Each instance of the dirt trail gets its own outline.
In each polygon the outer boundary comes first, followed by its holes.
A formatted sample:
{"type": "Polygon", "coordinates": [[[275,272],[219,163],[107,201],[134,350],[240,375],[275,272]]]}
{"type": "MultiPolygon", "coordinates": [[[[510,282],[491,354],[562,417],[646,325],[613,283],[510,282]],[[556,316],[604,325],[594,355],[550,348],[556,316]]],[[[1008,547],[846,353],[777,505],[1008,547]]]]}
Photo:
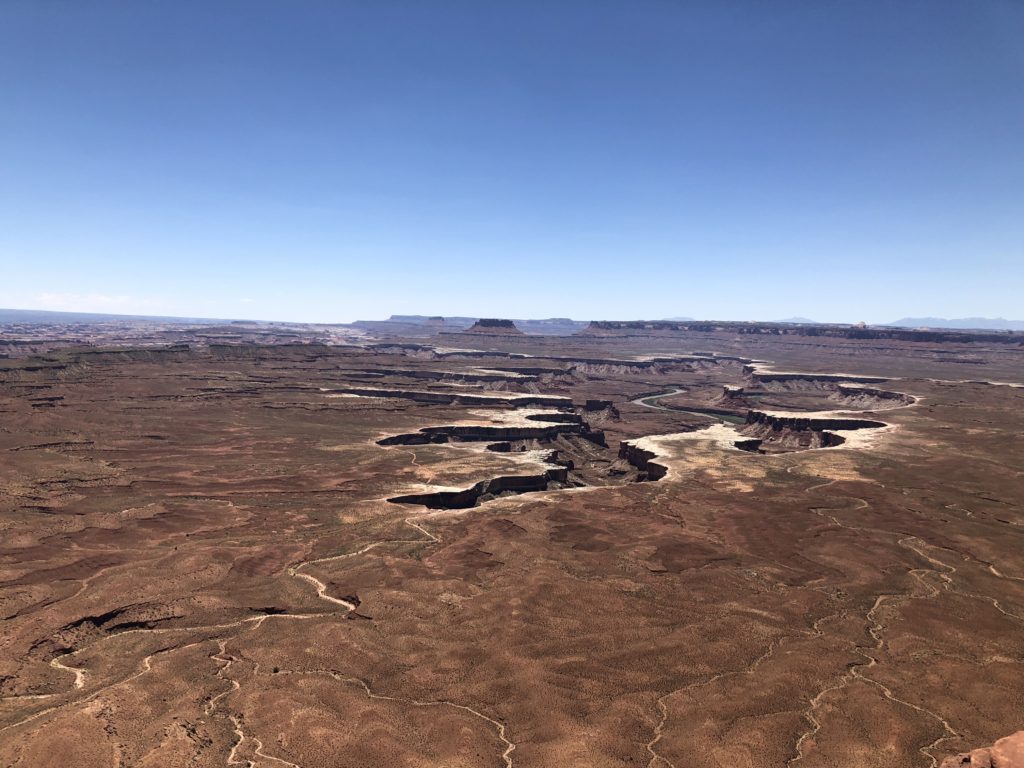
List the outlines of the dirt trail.
{"type": "MultiPolygon", "coordinates": [[[[925,589],[925,595],[913,592],[878,595],[865,617],[868,635],[875,641],[869,649],[857,644],[852,650],[866,661],[851,666],[838,681],[818,692],[810,701],[803,717],[812,725],[796,740],[794,757],[786,762],[789,767],[804,759],[804,744],[819,732],[822,724],[816,713],[822,698],[829,693],[845,688],[852,680],[859,680],[878,689],[886,699],[914,710],[938,722],[943,727],[943,733],[931,742],[918,748],[919,753],[929,760],[932,767],[937,766],[939,761],[932,752],[944,741],[960,735],[947,720],[935,712],[898,697],[889,687],[865,674],[879,662],[874,654],[885,648],[884,626],[876,616],[886,602],[936,598],[941,590],[925,581],[922,574],[934,574],[942,581],[945,589],[951,589],[952,580],[941,570],[911,569],[907,572],[925,589]]],[[[853,508],[810,508],[812,512],[826,519],[839,528],[860,532],[872,532],[899,536],[891,531],[869,527],[849,526],[827,512],[864,510],[871,505],[863,498],[853,498],[859,505],[853,508]]],[[[922,542],[915,537],[900,537],[895,543],[914,552],[932,565],[955,572],[954,568],[930,557],[908,542],[922,542]]],[[[808,491],[828,486],[839,481],[832,481],[809,487],[808,491]]]]}

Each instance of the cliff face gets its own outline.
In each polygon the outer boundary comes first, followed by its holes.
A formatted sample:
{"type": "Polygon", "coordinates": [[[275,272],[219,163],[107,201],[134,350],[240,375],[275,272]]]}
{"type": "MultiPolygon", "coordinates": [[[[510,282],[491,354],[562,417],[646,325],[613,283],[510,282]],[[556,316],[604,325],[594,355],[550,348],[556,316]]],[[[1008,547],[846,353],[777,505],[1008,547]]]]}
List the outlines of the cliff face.
{"type": "Polygon", "coordinates": [[[607,447],[604,430],[595,429],[578,414],[553,412],[527,415],[525,420],[544,423],[536,426],[490,425],[450,425],[425,427],[414,433],[392,435],[377,441],[380,446],[434,444],[454,442],[491,442],[496,444],[488,448],[499,452],[512,450],[510,441],[552,441],[563,435],[575,435],[602,447],[607,447]]]}
{"type": "Polygon", "coordinates": [[[329,394],[351,394],[366,397],[407,399],[411,401],[438,404],[485,405],[491,406],[504,405],[518,406],[535,405],[558,407],[573,407],[571,398],[552,395],[537,395],[524,393],[490,394],[474,394],[463,392],[442,392],[362,387],[342,387],[329,390],[329,394]]]}
{"type": "MultiPolygon", "coordinates": [[[[581,424],[561,424],[556,426],[518,427],[512,426],[446,426],[425,428],[416,433],[396,435],[378,441],[378,445],[412,445],[434,443],[446,443],[451,441],[478,442],[520,440],[551,440],[562,434],[578,434],[590,439],[593,434],[581,424]]],[[[599,440],[597,436],[591,439],[599,440]]],[[[603,434],[599,439],[603,441],[603,434]]]]}
{"type": "Polygon", "coordinates": [[[466,329],[463,333],[504,335],[523,335],[521,330],[517,328],[513,321],[506,319],[483,318],[476,321],[470,328],[466,329]]]}
{"type": "Polygon", "coordinates": [[[797,416],[780,416],[758,411],[750,411],[747,415],[746,424],[738,431],[748,439],[735,442],[735,446],[741,450],[760,453],[777,453],[838,446],[845,442],[844,438],[827,430],[850,430],[886,427],[885,423],[866,419],[844,418],[820,418],[797,416]]]}
{"type": "Polygon", "coordinates": [[[857,376],[846,374],[812,373],[795,373],[763,371],[753,364],[743,366],[743,373],[748,376],[751,380],[761,384],[776,382],[813,382],[838,384],[843,383],[849,384],[853,383],[870,384],[884,383],[889,380],[883,377],[865,376],[857,376]]]}
{"type": "MultiPolygon", "coordinates": [[[[756,425],[778,431],[785,429],[796,430],[852,430],[870,428],[879,428],[887,426],[884,422],[866,419],[800,416],[781,416],[759,411],[748,411],[746,422],[747,426],[756,425]]],[[[745,428],[744,434],[748,434],[745,428]]]]}
{"type": "Polygon", "coordinates": [[[898,402],[900,404],[909,405],[915,403],[915,398],[909,395],[899,392],[880,389],[875,387],[857,386],[851,386],[840,384],[836,387],[841,396],[852,398],[858,398],[869,397],[881,400],[890,400],[898,402]]]}
{"type": "Polygon", "coordinates": [[[948,757],[942,761],[939,768],[1024,768],[1024,731],[1020,731],[997,741],[991,747],[976,749],[970,752],[948,757]]]}
{"type": "Polygon", "coordinates": [[[620,442],[619,456],[641,471],[640,480],[659,480],[667,474],[667,467],[652,460],[657,456],[654,452],[643,449],[627,441],[620,442]]]}
{"type": "Polygon", "coordinates": [[[778,429],[761,425],[743,428],[740,432],[751,439],[735,441],[735,448],[749,452],[766,454],[771,453],[780,453],[839,446],[845,442],[844,438],[831,432],[813,429],[799,429],[784,427],[778,429]]]}
{"type": "MultiPolygon", "coordinates": [[[[391,503],[423,505],[431,509],[463,509],[472,507],[491,498],[504,494],[521,494],[537,492],[565,487],[568,480],[568,467],[557,466],[538,474],[526,475],[502,476],[480,482],[464,490],[456,491],[441,491],[399,496],[388,499],[391,503]]],[[[553,452],[547,459],[553,463],[557,461],[557,453],[553,452]]]]}

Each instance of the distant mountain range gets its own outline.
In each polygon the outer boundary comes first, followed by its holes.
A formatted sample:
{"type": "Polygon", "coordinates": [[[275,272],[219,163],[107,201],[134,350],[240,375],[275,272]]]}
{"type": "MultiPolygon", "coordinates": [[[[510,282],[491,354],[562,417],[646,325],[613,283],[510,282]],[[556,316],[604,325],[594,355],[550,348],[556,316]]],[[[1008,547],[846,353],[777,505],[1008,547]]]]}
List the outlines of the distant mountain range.
{"type": "MultiPolygon", "coordinates": [[[[155,316],[12,309],[0,308],[0,324],[78,324],[124,322],[184,324],[220,324],[252,321],[226,319],[155,316]]],[[[1024,320],[975,317],[949,319],[933,317],[907,317],[892,322],[871,325],[910,328],[1024,331],[1024,320]]],[[[470,326],[478,319],[469,317],[431,317],[420,315],[393,315],[386,321],[357,321],[354,326],[396,323],[441,325],[454,330],[470,326]]],[[[543,319],[516,319],[515,324],[528,333],[571,333],[585,326],[586,322],[560,318],[543,319]]],[[[807,325],[821,325],[819,321],[797,316],[771,322],[807,325]]],[[[677,316],[663,319],[663,322],[695,322],[693,317],[677,316]]]]}
{"type": "Polygon", "coordinates": [[[1002,318],[990,318],[974,317],[953,319],[930,317],[904,318],[883,325],[916,328],[920,327],[933,328],[994,330],[1008,330],[1019,331],[1024,330],[1024,321],[1014,320],[1009,320],[1002,318]]]}

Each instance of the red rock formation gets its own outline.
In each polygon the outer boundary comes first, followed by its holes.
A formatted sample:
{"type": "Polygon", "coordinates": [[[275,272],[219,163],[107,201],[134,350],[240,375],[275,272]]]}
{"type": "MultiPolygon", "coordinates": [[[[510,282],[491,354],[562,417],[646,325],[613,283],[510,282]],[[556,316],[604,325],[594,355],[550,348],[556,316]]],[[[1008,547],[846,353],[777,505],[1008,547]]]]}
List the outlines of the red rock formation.
{"type": "Polygon", "coordinates": [[[462,333],[505,335],[523,335],[521,330],[517,328],[512,320],[487,318],[483,318],[478,320],[469,328],[462,333]]]}
{"type": "Polygon", "coordinates": [[[939,768],[1024,768],[1024,729],[999,740],[991,747],[976,749],[970,752],[948,757],[942,761],[939,768]]]}
{"type": "Polygon", "coordinates": [[[639,480],[657,481],[666,476],[668,470],[666,466],[652,461],[657,455],[653,452],[640,448],[628,441],[621,441],[619,451],[619,456],[641,471],[639,480]]]}

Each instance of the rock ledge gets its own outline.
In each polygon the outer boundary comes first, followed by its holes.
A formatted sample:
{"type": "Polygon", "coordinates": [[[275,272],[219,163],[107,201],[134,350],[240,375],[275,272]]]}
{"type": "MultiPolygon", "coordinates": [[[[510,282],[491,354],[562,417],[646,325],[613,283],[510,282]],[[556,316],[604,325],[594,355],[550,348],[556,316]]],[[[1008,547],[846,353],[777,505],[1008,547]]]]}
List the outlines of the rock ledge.
{"type": "Polygon", "coordinates": [[[976,749],[970,752],[948,757],[942,761],[939,768],[1024,768],[1024,729],[999,740],[991,747],[976,749]]]}

